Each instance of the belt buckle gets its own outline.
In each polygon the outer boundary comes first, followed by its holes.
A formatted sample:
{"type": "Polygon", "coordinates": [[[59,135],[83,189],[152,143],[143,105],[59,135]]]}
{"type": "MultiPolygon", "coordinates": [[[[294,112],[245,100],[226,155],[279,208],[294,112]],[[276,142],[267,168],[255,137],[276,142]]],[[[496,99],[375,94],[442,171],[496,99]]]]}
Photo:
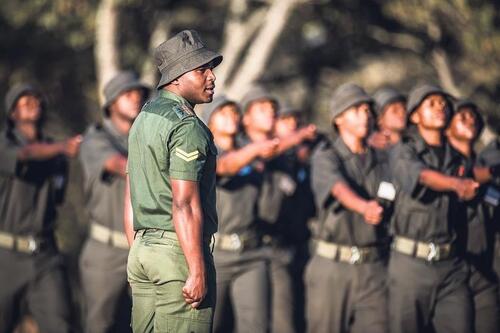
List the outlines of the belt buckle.
{"type": "Polygon", "coordinates": [[[242,247],[242,243],[240,238],[238,234],[234,233],[230,235],[230,245],[233,250],[240,250],[242,247]]]}
{"type": "Polygon", "coordinates": [[[31,254],[36,254],[39,249],[39,247],[34,237],[33,236],[29,236],[28,239],[28,250],[29,250],[31,254]]]}
{"type": "Polygon", "coordinates": [[[427,257],[427,259],[429,262],[437,260],[439,260],[440,254],[440,247],[434,243],[430,243],[428,244],[429,248],[429,253],[427,257]]]}
{"type": "Polygon", "coordinates": [[[351,247],[351,256],[349,260],[349,263],[352,264],[356,264],[360,262],[361,257],[361,253],[358,247],[354,246],[355,247],[351,247]]]}

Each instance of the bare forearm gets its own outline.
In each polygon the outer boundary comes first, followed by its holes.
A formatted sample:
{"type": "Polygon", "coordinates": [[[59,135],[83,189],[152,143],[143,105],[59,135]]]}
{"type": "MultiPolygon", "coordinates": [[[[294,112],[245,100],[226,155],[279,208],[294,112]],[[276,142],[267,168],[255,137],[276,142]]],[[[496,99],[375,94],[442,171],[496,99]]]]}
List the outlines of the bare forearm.
{"type": "Polygon", "coordinates": [[[202,218],[201,207],[191,202],[189,203],[174,203],[172,204],[173,222],[178,239],[185,256],[189,268],[190,274],[204,276],[205,272],[202,241],[203,237],[203,222],[202,218]]]}
{"type": "Polygon", "coordinates": [[[217,167],[216,171],[218,175],[225,176],[229,176],[233,175],[237,173],[244,167],[253,161],[257,157],[259,152],[257,144],[249,144],[242,148],[225,154],[217,160],[217,167]]]}
{"type": "Polygon", "coordinates": [[[281,138],[278,147],[278,154],[282,153],[295,146],[299,144],[304,140],[303,136],[300,132],[296,132],[288,136],[281,138]]]}
{"type": "Polygon", "coordinates": [[[362,198],[355,193],[348,185],[342,182],[337,182],[332,188],[332,195],[345,207],[350,210],[360,214],[363,214],[366,209],[367,201],[362,198]]]}
{"type": "Polygon", "coordinates": [[[126,180],[125,192],[124,201],[124,229],[129,245],[132,245],[134,239],[133,220],[133,211],[131,202],[130,189],[129,177],[127,175],[126,180]]]}
{"type": "Polygon", "coordinates": [[[457,182],[458,178],[450,176],[448,176],[436,171],[428,169],[426,169],[421,172],[419,179],[419,182],[423,185],[435,191],[442,192],[451,191],[455,190],[457,186],[457,182]]]}
{"type": "Polygon", "coordinates": [[[125,178],[126,175],[126,171],[127,159],[121,155],[118,154],[111,157],[105,161],[104,166],[104,170],[112,174],[115,174],[125,178]]]}
{"type": "Polygon", "coordinates": [[[49,144],[43,143],[36,143],[25,146],[19,152],[17,157],[19,161],[36,160],[42,160],[49,159],[63,153],[65,148],[64,143],[53,143],[49,144]]]}

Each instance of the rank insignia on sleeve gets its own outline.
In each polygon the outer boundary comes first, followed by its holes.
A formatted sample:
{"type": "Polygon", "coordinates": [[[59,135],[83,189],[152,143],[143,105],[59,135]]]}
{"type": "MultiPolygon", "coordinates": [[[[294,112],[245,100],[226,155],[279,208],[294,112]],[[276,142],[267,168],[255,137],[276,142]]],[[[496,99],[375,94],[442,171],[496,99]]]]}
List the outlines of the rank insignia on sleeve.
{"type": "Polygon", "coordinates": [[[195,150],[189,153],[179,148],[176,148],[175,155],[180,158],[187,162],[189,162],[193,160],[195,160],[199,157],[199,153],[198,150],[195,150]]]}

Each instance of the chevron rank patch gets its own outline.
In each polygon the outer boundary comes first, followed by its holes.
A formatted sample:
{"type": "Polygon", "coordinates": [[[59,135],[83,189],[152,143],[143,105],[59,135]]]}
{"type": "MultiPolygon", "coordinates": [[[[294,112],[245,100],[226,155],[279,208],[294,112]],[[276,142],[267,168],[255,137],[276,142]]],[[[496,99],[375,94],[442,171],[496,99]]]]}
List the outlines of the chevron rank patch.
{"type": "Polygon", "coordinates": [[[179,148],[176,148],[175,155],[185,161],[188,162],[195,160],[199,157],[199,153],[198,150],[195,150],[189,153],[179,148]]]}

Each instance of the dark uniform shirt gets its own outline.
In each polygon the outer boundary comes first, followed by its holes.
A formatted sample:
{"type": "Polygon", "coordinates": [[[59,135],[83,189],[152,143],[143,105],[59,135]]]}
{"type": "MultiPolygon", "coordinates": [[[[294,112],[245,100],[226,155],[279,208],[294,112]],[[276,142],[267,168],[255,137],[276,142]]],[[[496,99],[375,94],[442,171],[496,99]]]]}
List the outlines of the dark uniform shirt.
{"type": "MultiPolygon", "coordinates": [[[[67,178],[67,160],[62,156],[57,156],[53,158],[41,161],[30,161],[20,162],[16,160],[19,149],[28,144],[26,139],[15,130],[11,132],[7,131],[0,131],[0,231],[18,235],[29,235],[41,237],[51,237],[56,216],[56,205],[62,202],[67,178]]],[[[50,140],[43,138],[39,142],[50,142],[50,140]]]]}
{"type": "Polygon", "coordinates": [[[134,214],[134,229],[155,228],[170,231],[175,231],[172,220],[172,196],[171,179],[194,181],[198,182],[203,216],[204,236],[209,236],[217,231],[217,218],[215,184],[216,176],[215,172],[217,151],[210,131],[194,112],[191,105],[183,98],[167,91],[161,90],[156,98],[146,104],[132,126],[129,137],[129,147],[128,170],[130,178],[131,197],[134,214]]]}
{"type": "Polygon", "coordinates": [[[459,230],[464,224],[464,216],[463,205],[459,203],[455,194],[450,192],[437,192],[420,184],[419,180],[421,172],[425,169],[431,169],[450,176],[457,176],[461,163],[461,156],[446,142],[441,148],[435,149],[427,144],[417,132],[411,132],[402,142],[398,143],[390,153],[390,162],[394,183],[398,192],[395,204],[395,209],[392,226],[393,234],[424,242],[434,242],[439,244],[448,243],[456,240],[459,234],[459,230]]]}
{"type": "Polygon", "coordinates": [[[319,144],[313,153],[311,166],[312,178],[312,185],[316,203],[320,218],[320,225],[317,237],[323,240],[339,244],[353,246],[372,246],[387,242],[386,219],[390,216],[384,215],[384,220],[377,226],[366,223],[362,215],[347,209],[332,196],[331,189],[337,182],[343,182],[347,185],[359,196],[366,200],[375,200],[381,181],[388,181],[387,170],[387,163],[385,155],[369,147],[364,155],[352,153],[339,136],[333,143],[326,140],[319,144]]]}
{"type": "Polygon", "coordinates": [[[113,230],[123,231],[123,223],[125,180],[123,177],[109,173],[104,170],[104,164],[111,156],[120,155],[126,158],[128,154],[128,136],[120,134],[115,128],[110,120],[106,119],[102,124],[91,126],[86,133],[80,149],[80,159],[84,174],[84,189],[87,209],[90,215],[91,221],[105,226],[113,230]]]}

